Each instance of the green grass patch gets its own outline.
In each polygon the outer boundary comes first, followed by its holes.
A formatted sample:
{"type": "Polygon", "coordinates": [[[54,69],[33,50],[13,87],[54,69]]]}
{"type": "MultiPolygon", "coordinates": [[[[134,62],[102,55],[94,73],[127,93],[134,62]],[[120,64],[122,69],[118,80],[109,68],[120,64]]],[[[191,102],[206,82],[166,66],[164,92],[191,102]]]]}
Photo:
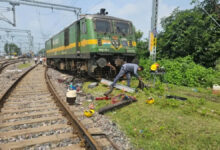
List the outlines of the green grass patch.
{"type": "Polygon", "coordinates": [[[23,69],[31,66],[31,64],[30,63],[26,63],[24,64],[20,64],[18,65],[18,69],[23,69]]]}
{"type": "MultiPolygon", "coordinates": [[[[138,100],[138,102],[105,114],[118,124],[131,140],[136,149],[171,150],[188,149],[192,150],[209,149],[220,149],[220,97],[212,94],[211,89],[186,87],[167,84],[162,84],[158,81],[153,88],[138,91],[140,92],[132,94],[126,93],[129,95],[135,96],[138,100]],[[186,97],[189,100],[183,101],[172,99],[166,99],[165,95],[174,95],[186,97]],[[153,97],[155,100],[155,104],[146,104],[145,100],[149,97],[153,97]]],[[[92,89],[87,88],[90,82],[84,83],[84,92],[93,94],[96,97],[102,96],[109,88],[101,84],[100,85],[92,89]]],[[[95,101],[96,110],[106,105],[110,104],[110,101],[103,100],[103,101],[95,101]]],[[[136,80],[132,80],[131,87],[137,87],[138,83],[136,80]]],[[[117,95],[123,91],[118,90],[114,90],[112,95],[117,95]]]]}

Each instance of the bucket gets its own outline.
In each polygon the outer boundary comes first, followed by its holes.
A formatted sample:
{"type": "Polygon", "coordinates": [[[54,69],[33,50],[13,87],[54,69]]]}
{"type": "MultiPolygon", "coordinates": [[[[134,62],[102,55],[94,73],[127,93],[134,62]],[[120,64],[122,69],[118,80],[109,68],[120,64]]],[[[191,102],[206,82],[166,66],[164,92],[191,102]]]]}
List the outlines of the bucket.
{"type": "Polygon", "coordinates": [[[220,94],[220,85],[214,84],[213,87],[213,94],[220,94]]]}
{"type": "Polygon", "coordinates": [[[75,103],[76,97],[72,98],[68,98],[67,96],[66,100],[69,105],[74,105],[75,103]]]}
{"type": "Polygon", "coordinates": [[[66,94],[66,100],[69,105],[74,105],[75,104],[76,96],[76,90],[68,90],[66,94]]]}

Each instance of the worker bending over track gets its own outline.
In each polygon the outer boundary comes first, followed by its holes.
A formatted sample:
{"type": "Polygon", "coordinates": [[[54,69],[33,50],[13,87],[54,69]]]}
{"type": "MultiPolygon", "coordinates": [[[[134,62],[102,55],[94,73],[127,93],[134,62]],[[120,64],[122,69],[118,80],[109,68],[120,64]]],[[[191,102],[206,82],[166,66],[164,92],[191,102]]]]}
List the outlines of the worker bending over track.
{"type": "Polygon", "coordinates": [[[127,63],[123,65],[122,66],[119,73],[118,74],[115,78],[113,82],[110,87],[110,90],[103,94],[106,96],[107,96],[112,92],[117,81],[124,75],[126,75],[127,79],[127,86],[130,87],[130,82],[131,74],[133,74],[139,79],[137,80],[141,80],[141,78],[138,74],[137,72],[139,71],[143,71],[145,69],[141,66],[137,66],[139,65],[131,63],[127,63]]]}

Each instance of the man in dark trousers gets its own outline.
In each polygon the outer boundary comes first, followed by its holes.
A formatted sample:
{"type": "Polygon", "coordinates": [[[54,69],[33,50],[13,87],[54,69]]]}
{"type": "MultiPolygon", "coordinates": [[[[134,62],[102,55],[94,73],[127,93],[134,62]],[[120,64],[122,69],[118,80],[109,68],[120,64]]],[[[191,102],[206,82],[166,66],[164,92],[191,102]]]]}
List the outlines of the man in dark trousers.
{"type": "Polygon", "coordinates": [[[110,90],[103,94],[106,96],[107,96],[112,92],[115,85],[118,80],[124,75],[126,75],[127,79],[127,86],[130,87],[130,82],[131,74],[135,74],[133,75],[135,76],[139,79],[137,80],[141,80],[141,78],[138,74],[137,72],[139,71],[143,71],[145,69],[141,66],[137,66],[139,65],[131,63],[127,63],[123,65],[122,66],[119,73],[118,74],[114,80],[110,87],[110,90]]]}

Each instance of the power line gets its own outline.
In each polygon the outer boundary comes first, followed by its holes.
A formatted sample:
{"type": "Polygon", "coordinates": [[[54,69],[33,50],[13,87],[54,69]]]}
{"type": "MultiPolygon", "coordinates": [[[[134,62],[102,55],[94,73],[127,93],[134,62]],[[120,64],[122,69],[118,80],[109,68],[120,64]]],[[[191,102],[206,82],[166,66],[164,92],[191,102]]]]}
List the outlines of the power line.
{"type": "Polygon", "coordinates": [[[214,17],[211,17],[213,16],[209,13],[208,12],[202,5],[200,1],[199,0],[195,1],[197,2],[198,6],[200,6],[203,11],[218,25],[219,28],[220,26],[220,25],[214,17]]]}

